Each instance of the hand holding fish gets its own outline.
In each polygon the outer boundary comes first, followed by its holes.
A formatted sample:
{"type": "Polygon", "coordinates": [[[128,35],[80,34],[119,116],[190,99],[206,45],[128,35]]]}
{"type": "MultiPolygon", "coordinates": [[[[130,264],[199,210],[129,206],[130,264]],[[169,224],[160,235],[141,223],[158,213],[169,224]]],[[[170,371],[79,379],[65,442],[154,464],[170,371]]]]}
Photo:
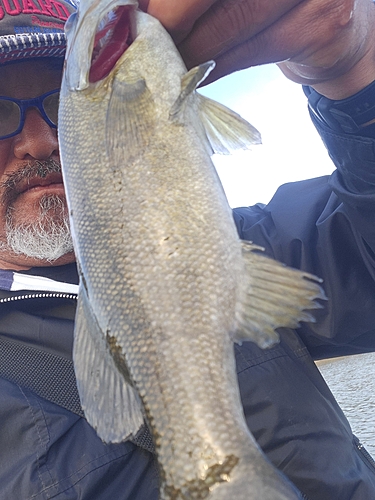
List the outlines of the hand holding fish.
{"type": "Polygon", "coordinates": [[[173,36],[188,68],[214,58],[217,66],[205,83],[212,81],[234,71],[259,64],[282,61],[280,68],[288,78],[299,83],[312,85],[321,93],[333,99],[344,98],[358,91],[375,79],[375,32],[373,28],[375,20],[375,7],[372,0],[310,0],[306,1],[294,0],[271,1],[229,0],[140,0],[141,7],[160,20],[173,36]]]}

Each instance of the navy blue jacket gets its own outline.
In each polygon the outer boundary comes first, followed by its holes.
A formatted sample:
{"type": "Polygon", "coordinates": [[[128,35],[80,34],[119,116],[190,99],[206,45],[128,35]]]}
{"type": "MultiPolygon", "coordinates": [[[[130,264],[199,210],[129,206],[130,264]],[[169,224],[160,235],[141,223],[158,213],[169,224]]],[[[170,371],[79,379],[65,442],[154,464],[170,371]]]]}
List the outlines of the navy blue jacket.
{"type": "MultiPolygon", "coordinates": [[[[235,346],[239,382],[246,418],[251,431],[271,461],[293,481],[307,499],[314,500],[375,500],[375,468],[354,437],[347,421],[312,360],[375,350],[375,264],[375,138],[336,133],[322,124],[317,125],[337,168],[332,176],[283,185],[269,204],[234,210],[234,217],[240,236],[264,246],[268,254],[292,266],[304,269],[324,278],[324,287],[329,300],[317,314],[317,323],[304,325],[298,330],[281,330],[281,343],[274,348],[263,351],[252,343],[235,346]]],[[[114,445],[104,445],[80,415],[42,397],[43,386],[26,387],[10,376],[0,378],[0,500],[52,499],[67,500],[156,500],[158,496],[158,471],[153,454],[130,442],[114,445]]],[[[38,297],[20,292],[0,291],[0,342],[11,342],[28,349],[40,349],[63,361],[71,358],[75,300],[71,297],[38,297]]],[[[77,278],[73,265],[59,268],[30,270],[29,274],[42,274],[61,281],[74,282],[77,278]]],[[[48,377],[48,383],[64,389],[70,394],[62,371],[48,377]]]]}

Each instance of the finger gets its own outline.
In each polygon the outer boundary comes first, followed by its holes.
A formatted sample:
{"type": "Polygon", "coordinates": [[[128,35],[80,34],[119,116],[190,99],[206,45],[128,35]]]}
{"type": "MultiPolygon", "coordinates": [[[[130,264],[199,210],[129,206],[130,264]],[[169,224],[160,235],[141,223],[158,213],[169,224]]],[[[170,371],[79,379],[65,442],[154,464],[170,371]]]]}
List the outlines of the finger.
{"type": "Polygon", "coordinates": [[[284,0],[280,2],[257,0],[219,0],[199,18],[188,37],[178,46],[189,68],[193,62],[204,62],[210,59],[216,59],[228,51],[245,42],[264,30],[302,2],[304,0],[284,0]]]}
{"type": "Polygon", "coordinates": [[[139,7],[142,11],[147,12],[148,7],[150,0],[138,0],[139,7]]]}
{"type": "Polygon", "coordinates": [[[185,38],[192,29],[196,20],[202,16],[217,0],[147,0],[143,0],[148,2],[147,8],[147,12],[158,19],[171,34],[177,43],[185,38]]]}
{"type": "Polygon", "coordinates": [[[300,64],[308,78],[308,72],[312,71],[310,77],[317,78],[329,77],[330,67],[337,71],[339,60],[345,50],[345,58],[351,57],[360,43],[360,35],[352,28],[353,0],[333,0],[329,2],[315,0],[300,3],[281,17],[277,21],[246,40],[231,47],[229,42],[224,49],[214,44],[210,47],[206,47],[203,51],[197,52],[198,43],[194,30],[189,37],[178,46],[188,67],[203,62],[208,59],[215,59],[217,66],[207,82],[218,78],[233,71],[255,65],[290,60],[300,64]]]}

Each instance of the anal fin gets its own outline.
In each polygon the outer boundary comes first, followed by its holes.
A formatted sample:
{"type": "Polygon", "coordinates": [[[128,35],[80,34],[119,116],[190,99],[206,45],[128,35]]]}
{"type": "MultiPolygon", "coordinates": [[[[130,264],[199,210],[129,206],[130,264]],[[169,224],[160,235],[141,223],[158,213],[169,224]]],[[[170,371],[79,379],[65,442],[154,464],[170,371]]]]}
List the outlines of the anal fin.
{"type": "Polygon", "coordinates": [[[259,252],[262,248],[246,241],[242,242],[243,256],[247,272],[242,297],[238,305],[236,313],[237,328],[234,337],[235,342],[253,341],[263,348],[270,347],[279,341],[279,337],[275,329],[281,327],[297,328],[300,321],[314,321],[314,316],[307,310],[322,307],[315,299],[326,299],[324,292],[319,284],[321,280],[312,274],[291,268],[277,261],[263,255],[259,252]]]}

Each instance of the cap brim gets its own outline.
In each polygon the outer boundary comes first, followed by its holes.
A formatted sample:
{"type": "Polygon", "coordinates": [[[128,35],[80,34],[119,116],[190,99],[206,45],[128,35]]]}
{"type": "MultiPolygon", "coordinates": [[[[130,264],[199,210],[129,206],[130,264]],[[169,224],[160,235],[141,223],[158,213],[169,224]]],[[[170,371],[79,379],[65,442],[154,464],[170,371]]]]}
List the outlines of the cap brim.
{"type": "Polygon", "coordinates": [[[62,58],[65,56],[66,44],[66,35],[62,32],[60,33],[40,33],[36,34],[32,33],[28,34],[23,34],[0,36],[0,64],[7,63],[13,61],[19,61],[27,59],[43,57],[51,57],[62,58]]]}

